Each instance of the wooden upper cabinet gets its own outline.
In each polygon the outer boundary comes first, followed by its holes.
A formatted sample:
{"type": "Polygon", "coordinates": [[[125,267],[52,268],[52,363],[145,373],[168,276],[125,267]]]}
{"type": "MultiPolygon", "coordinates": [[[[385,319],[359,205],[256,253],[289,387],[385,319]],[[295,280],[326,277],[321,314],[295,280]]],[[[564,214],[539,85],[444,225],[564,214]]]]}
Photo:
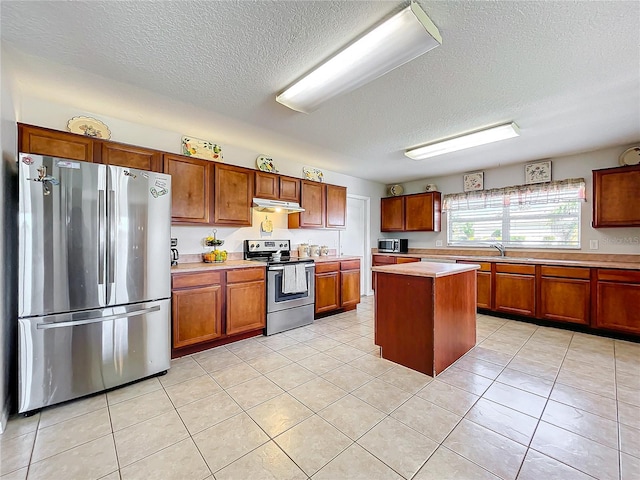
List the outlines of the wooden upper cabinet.
{"type": "Polygon", "coordinates": [[[635,166],[619,167],[593,171],[593,228],[610,227],[629,227],[640,226],[640,208],[638,208],[638,198],[640,198],[640,165],[635,166]]]}
{"type": "Polygon", "coordinates": [[[100,148],[96,149],[94,160],[98,163],[131,168],[148,171],[163,172],[162,157],[162,152],[129,145],[110,142],[99,142],[100,148]]]}
{"type": "Polygon", "coordinates": [[[276,200],[280,199],[280,177],[274,174],[258,171],[255,174],[255,197],[259,198],[276,200]]]}
{"type": "Polygon", "coordinates": [[[292,214],[288,215],[289,228],[325,228],[326,189],[324,184],[310,181],[301,180],[301,207],[306,210],[297,214],[292,214]]]}
{"type": "Polygon", "coordinates": [[[214,205],[214,223],[220,225],[243,226],[250,226],[252,222],[252,213],[251,209],[254,187],[254,170],[223,164],[216,163],[214,171],[214,190],[215,194],[214,205]]]}
{"type": "Polygon", "coordinates": [[[331,185],[326,185],[326,228],[346,228],[346,207],[347,191],[346,187],[331,185]]]}
{"type": "Polygon", "coordinates": [[[440,231],[440,192],[428,192],[419,194],[405,196],[405,231],[440,231]]]}
{"type": "Polygon", "coordinates": [[[299,203],[300,201],[300,179],[289,177],[280,176],[279,180],[279,199],[283,201],[287,201],[299,203]]]}
{"type": "Polygon", "coordinates": [[[94,140],[93,138],[71,133],[57,131],[44,128],[31,126],[22,124],[18,124],[18,143],[20,152],[29,153],[77,160],[91,162],[93,161],[94,145],[94,140]]]}
{"type": "Polygon", "coordinates": [[[212,190],[214,163],[210,161],[182,156],[165,154],[163,167],[164,173],[172,175],[172,224],[210,224],[213,199],[212,190]]]}
{"type": "Polygon", "coordinates": [[[381,231],[404,231],[405,218],[404,197],[400,196],[396,197],[381,198],[381,231]]]}

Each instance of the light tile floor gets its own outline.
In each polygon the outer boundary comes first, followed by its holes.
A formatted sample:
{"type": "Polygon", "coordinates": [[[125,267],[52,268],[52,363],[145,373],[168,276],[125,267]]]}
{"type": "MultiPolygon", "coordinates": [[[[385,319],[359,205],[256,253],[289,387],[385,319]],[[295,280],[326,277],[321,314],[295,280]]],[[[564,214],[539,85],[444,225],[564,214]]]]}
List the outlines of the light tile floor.
{"type": "Polygon", "coordinates": [[[13,418],[0,439],[1,479],[234,479],[416,479],[612,479],[635,480],[640,479],[640,344],[478,315],[478,345],[435,379],[383,360],[373,342],[373,297],[368,297],[353,311],[318,320],[312,325],[270,337],[258,337],[175,360],[167,376],[149,379],[117,390],[46,409],[31,418],[13,418]]]}

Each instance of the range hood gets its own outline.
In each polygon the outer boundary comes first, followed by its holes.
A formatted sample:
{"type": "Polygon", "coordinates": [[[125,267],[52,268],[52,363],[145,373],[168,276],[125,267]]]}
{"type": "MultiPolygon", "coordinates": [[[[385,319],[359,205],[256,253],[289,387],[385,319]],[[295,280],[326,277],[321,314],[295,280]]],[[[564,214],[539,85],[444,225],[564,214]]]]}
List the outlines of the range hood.
{"type": "Polygon", "coordinates": [[[301,208],[299,204],[294,202],[290,202],[275,200],[257,198],[253,198],[253,208],[259,211],[263,212],[276,213],[280,213],[280,212],[289,214],[292,213],[304,212],[306,209],[301,208]]]}

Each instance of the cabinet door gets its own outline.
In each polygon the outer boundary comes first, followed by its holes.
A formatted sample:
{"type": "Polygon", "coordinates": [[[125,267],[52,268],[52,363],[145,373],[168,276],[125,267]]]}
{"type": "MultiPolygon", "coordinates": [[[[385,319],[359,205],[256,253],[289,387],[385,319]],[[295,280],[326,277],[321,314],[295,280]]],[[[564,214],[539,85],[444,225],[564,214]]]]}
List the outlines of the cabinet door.
{"type": "Polygon", "coordinates": [[[96,160],[100,163],[111,165],[131,168],[149,171],[162,172],[162,161],[161,152],[128,145],[110,142],[101,142],[100,155],[96,155],[96,160]]]}
{"type": "Polygon", "coordinates": [[[331,185],[326,185],[326,200],[327,204],[326,209],[326,228],[346,228],[346,197],[347,191],[346,187],[331,185]]]}
{"type": "Polygon", "coordinates": [[[477,308],[487,309],[491,309],[491,273],[478,271],[477,274],[477,308]]]}
{"type": "Polygon", "coordinates": [[[266,314],[265,281],[254,281],[250,282],[228,284],[226,290],[226,303],[227,307],[226,324],[226,335],[232,335],[258,329],[264,328],[266,324],[266,314]]]}
{"type": "Polygon", "coordinates": [[[349,307],[360,303],[360,270],[347,270],[340,272],[341,292],[341,307],[349,307]]]}
{"type": "Polygon", "coordinates": [[[496,273],[495,278],[495,310],[502,312],[528,316],[534,316],[535,312],[535,276],[531,275],[522,275],[507,273],[496,273]]]}
{"type": "Polygon", "coordinates": [[[260,198],[278,200],[280,196],[280,182],[279,176],[273,174],[262,172],[255,172],[255,197],[260,198]]]}
{"type": "Polygon", "coordinates": [[[405,231],[440,231],[440,193],[435,192],[405,196],[405,231]]]}
{"type": "Polygon", "coordinates": [[[557,321],[589,325],[590,295],[590,281],[582,279],[559,278],[549,277],[541,277],[540,282],[540,314],[541,318],[557,321]]]}
{"type": "Polygon", "coordinates": [[[315,313],[319,313],[331,311],[340,308],[340,272],[335,272],[316,274],[315,277],[315,313]]]}
{"type": "Polygon", "coordinates": [[[404,197],[390,197],[381,199],[381,231],[403,231],[404,229],[405,218],[404,197]]]}
{"type": "Polygon", "coordinates": [[[608,227],[625,227],[640,226],[640,210],[637,205],[637,201],[640,195],[640,165],[635,166],[621,167],[593,171],[593,189],[594,193],[593,212],[593,228],[608,227]]]}
{"type": "Polygon", "coordinates": [[[300,202],[300,180],[295,178],[280,176],[280,191],[279,196],[280,200],[284,201],[288,201],[298,203],[300,202]]]}
{"type": "Polygon", "coordinates": [[[91,162],[93,161],[94,141],[91,137],[86,137],[81,135],[53,130],[21,124],[18,124],[18,142],[20,151],[24,153],[30,153],[70,159],[91,162]]]}
{"type": "Polygon", "coordinates": [[[211,220],[211,213],[213,209],[212,187],[213,177],[213,162],[175,155],[164,154],[164,173],[172,174],[172,224],[209,224],[211,220]]]}
{"type": "Polygon", "coordinates": [[[640,334],[640,314],[638,308],[640,304],[640,283],[623,283],[603,281],[598,281],[596,289],[596,316],[592,325],[593,327],[634,334],[640,334]]]}
{"type": "Polygon", "coordinates": [[[251,226],[252,221],[251,210],[251,206],[253,195],[253,170],[221,164],[215,164],[214,179],[215,177],[214,188],[215,195],[214,206],[214,223],[220,225],[243,226],[251,226]]]}
{"type": "Polygon", "coordinates": [[[306,210],[298,214],[289,214],[289,228],[324,228],[325,224],[325,213],[326,201],[325,196],[326,194],[325,185],[321,183],[301,180],[301,207],[306,210]]]}
{"type": "Polygon", "coordinates": [[[211,286],[180,290],[174,290],[172,294],[173,332],[173,347],[178,348],[212,340],[222,336],[222,288],[220,284],[211,286]]]}

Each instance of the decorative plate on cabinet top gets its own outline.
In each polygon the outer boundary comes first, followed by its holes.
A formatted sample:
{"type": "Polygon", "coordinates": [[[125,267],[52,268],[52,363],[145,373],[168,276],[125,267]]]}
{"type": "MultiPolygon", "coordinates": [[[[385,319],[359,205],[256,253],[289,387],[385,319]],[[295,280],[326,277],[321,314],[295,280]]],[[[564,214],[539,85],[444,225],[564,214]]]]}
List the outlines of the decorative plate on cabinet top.
{"type": "Polygon", "coordinates": [[[257,156],[256,162],[258,169],[265,172],[277,173],[278,171],[272,158],[263,155],[257,156]]]}
{"type": "Polygon", "coordinates": [[[404,189],[401,185],[397,184],[389,187],[389,193],[393,196],[398,196],[403,194],[404,193],[404,189]]]}
{"type": "Polygon", "coordinates": [[[319,182],[323,182],[324,178],[324,175],[322,171],[314,167],[308,167],[304,166],[303,169],[304,179],[319,182]]]}
{"type": "Polygon", "coordinates": [[[633,147],[628,149],[620,155],[619,160],[619,164],[623,166],[631,166],[640,164],[640,147],[633,147]]]}
{"type": "Polygon", "coordinates": [[[182,154],[185,155],[208,160],[219,161],[223,160],[222,148],[220,145],[213,142],[188,136],[182,136],[181,145],[182,154]]]}
{"type": "Polygon", "coordinates": [[[110,139],[111,133],[108,127],[103,122],[91,117],[82,116],[72,117],[68,122],[67,128],[70,132],[96,138],[106,139],[110,139]]]}

